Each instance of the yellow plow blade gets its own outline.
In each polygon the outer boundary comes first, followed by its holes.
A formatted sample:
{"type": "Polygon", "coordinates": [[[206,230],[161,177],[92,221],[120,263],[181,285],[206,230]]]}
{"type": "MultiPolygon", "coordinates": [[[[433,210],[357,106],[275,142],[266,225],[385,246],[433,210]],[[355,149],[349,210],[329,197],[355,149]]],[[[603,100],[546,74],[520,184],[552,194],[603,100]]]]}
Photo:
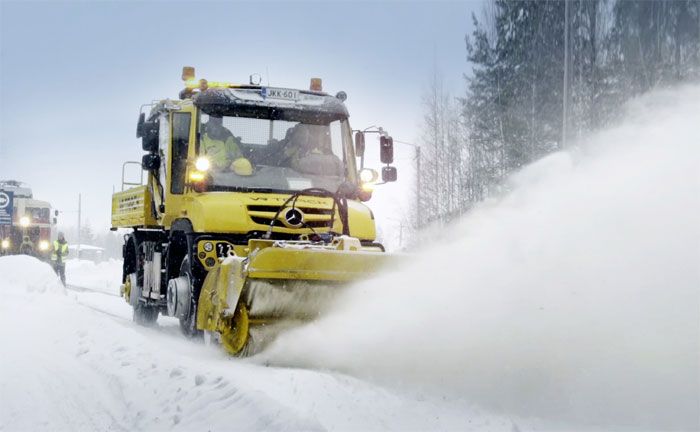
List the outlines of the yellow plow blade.
{"type": "Polygon", "coordinates": [[[263,240],[250,240],[247,257],[229,257],[207,275],[200,294],[197,316],[197,328],[217,334],[225,348],[234,355],[249,355],[258,351],[273,339],[277,333],[299,323],[315,319],[329,307],[346,284],[372,276],[392,262],[394,257],[379,251],[362,247],[356,239],[345,238],[330,245],[315,245],[298,242],[279,242],[263,240]]]}

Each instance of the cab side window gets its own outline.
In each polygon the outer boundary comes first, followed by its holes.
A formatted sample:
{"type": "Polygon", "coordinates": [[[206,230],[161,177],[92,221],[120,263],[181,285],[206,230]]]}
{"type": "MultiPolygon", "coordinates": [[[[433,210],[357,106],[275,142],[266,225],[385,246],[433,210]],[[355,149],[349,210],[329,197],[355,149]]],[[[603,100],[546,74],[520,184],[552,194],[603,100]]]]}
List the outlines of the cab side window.
{"type": "Polygon", "coordinates": [[[182,194],[184,191],[187,162],[189,140],[191,121],[191,113],[173,113],[172,120],[172,162],[171,171],[172,175],[171,182],[171,193],[176,194],[182,194]]]}

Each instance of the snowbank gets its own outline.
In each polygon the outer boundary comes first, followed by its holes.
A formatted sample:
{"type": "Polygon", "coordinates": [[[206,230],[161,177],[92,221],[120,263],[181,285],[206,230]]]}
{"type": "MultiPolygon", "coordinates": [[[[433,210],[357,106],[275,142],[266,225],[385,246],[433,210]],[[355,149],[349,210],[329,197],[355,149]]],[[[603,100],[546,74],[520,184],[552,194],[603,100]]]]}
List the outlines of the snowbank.
{"type": "Polygon", "coordinates": [[[5,294],[9,292],[15,293],[19,292],[56,293],[63,293],[64,289],[58,277],[49,264],[32,257],[25,255],[8,256],[0,257],[0,292],[5,294]]]}
{"type": "Polygon", "coordinates": [[[562,429],[587,426],[608,430],[618,427],[655,430],[700,429],[700,355],[700,194],[698,128],[700,85],[652,94],[633,103],[626,123],[586,139],[578,148],[549,156],[513,176],[508,195],[483,205],[449,230],[451,241],[425,249],[404,271],[364,283],[351,290],[340,308],[325,319],[283,337],[261,358],[275,364],[340,370],[396,386],[429,389],[431,394],[460,395],[478,404],[521,415],[545,418],[563,424],[562,429]]]}

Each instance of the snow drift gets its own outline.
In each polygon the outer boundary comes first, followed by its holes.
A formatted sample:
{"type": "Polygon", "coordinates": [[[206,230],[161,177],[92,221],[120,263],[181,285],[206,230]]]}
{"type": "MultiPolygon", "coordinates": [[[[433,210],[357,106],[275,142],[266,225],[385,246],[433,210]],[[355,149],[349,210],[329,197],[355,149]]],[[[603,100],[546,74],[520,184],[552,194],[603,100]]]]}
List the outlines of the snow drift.
{"type": "Polygon", "coordinates": [[[499,199],[484,203],[449,230],[450,243],[426,247],[403,271],[360,284],[349,291],[337,309],[323,319],[280,338],[260,359],[275,364],[334,369],[406,388],[420,388],[450,397],[458,394],[475,403],[526,416],[546,418],[558,425],[612,428],[618,426],[659,430],[699,428],[700,278],[700,85],[645,96],[629,105],[626,120],[618,126],[586,138],[571,150],[551,155],[519,172],[509,181],[510,191],[499,199]]]}
{"type": "Polygon", "coordinates": [[[11,292],[15,293],[18,291],[41,293],[64,293],[65,291],[60,281],[50,265],[46,263],[25,255],[18,255],[3,257],[0,261],[0,291],[4,294],[11,292]],[[27,272],[17,271],[17,269],[32,268],[32,272],[27,272]]]}

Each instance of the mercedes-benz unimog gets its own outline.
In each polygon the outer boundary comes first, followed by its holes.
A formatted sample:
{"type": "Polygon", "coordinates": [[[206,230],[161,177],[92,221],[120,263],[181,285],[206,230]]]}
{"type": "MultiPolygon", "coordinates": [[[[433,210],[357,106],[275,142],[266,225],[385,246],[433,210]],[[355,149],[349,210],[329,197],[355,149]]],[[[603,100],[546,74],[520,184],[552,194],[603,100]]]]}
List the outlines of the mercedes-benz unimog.
{"type": "MultiPolygon", "coordinates": [[[[242,85],[194,79],[194,68],[183,68],[184,89],[177,100],[165,99],[150,105],[150,113],[141,112],[136,131],[146,153],[140,162],[148,180],[112,195],[112,229],[129,228],[123,248],[122,294],[133,308],[134,320],[141,324],[154,324],[159,314],[177,317],[184,335],[217,339],[233,355],[248,355],[260,349],[283,327],[316,318],[345,284],[373,274],[387,261],[383,246],[377,243],[373,212],[365,205],[379,177],[375,170],[358,170],[358,160],[363,161],[365,142],[363,131],[354,133],[349,124],[344,91],[334,96],[322,92],[320,79],[312,79],[309,91],[256,85],[242,85]]],[[[381,136],[382,182],[396,181],[391,137],[381,136]]]]}

